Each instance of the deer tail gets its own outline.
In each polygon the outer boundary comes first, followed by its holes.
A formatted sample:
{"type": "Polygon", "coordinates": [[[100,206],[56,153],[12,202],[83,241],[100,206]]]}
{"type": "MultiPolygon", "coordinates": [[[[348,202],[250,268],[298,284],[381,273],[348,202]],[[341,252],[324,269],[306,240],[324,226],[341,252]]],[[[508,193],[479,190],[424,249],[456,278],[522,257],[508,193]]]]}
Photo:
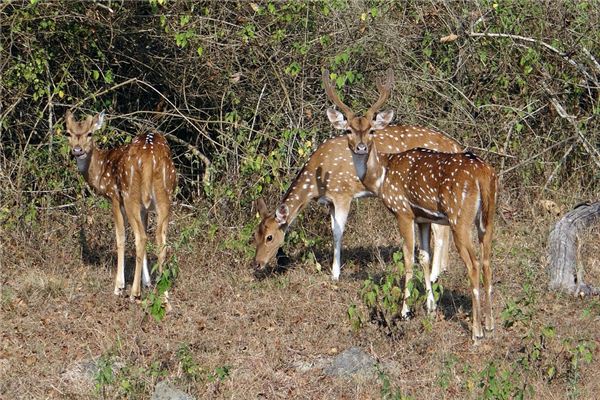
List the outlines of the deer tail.
{"type": "Polygon", "coordinates": [[[497,177],[493,169],[489,167],[489,173],[482,176],[478,179],[478,184],[480,192],[480,197],[481,201],[480,206],[478,222],[478,230],[481,235],[492,228],[492,226],[496,205],[496,197],[497,177]]]}

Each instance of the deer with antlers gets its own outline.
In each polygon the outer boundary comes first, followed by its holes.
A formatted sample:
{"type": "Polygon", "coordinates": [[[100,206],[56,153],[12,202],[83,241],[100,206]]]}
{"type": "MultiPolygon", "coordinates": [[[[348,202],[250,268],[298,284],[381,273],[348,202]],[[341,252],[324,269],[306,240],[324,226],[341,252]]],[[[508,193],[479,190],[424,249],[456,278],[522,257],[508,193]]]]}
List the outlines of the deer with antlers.
{"type": "MultiPolygon", "coordinates": [[[[114,291],[115,295],[121,295],[125,287],[124,264],[125,224],[126,216],[134,232],[136,252],[136,267],[130,296],[133,300],[141,295],[140,279],[146,287],[151,283],[147,262],[146,247],[148,210],[156,209],[157,219],[156,239],[158,258],[158,269],[161,274],[167,253],[166,242],[167,230],[172,198],[177,182],[177,178],[168,143],[163,136],[157,133],[149,133],[136,136],[130,144],[107,150],[98,148],[94,142],[93,133],[102,127],[105,116],[103,112],[80,121],[75,120],[70,110],[65,115],[67,133],[72,155],[76,158],[78,170],[95,192],[110,200],[115,224],[117,251],[117,272],[114,291]]],[[[166,292],[165,300],[169,298],[166,292]]]]}
{"type": "Polygon", "coordinates": [[[410,312],[407,302],[410,293],[408,284],[413,276],[415,225],[419,228],[421,247],[419,259],[423,269],[427,295],[427,308],[429,313],[435,312],[436,306],[431,285],[429,240],[431,224],[444,224],[450,227],[457,250],[467,269],[472,291],[472,337],[475,342],[484,336],[481,321],[481,305],[479,289],[480,267],[474,251],[471,235],[472,226],[476,225],[481,249],[485,306],[485,329],[489,332],[493,331],[491,268],[490,264],[496,192],[496,176],[493,168],[471,152],[453,154],[418,148],[395,154],[381,153],[372,133],[386,128],[393,118],[393,111],[386,111],[376,114],[389,97],[393,83],[392,71],[388,70],[385,81],[378,81],[379,98],[369,109],[364,116],[355,116],[351,109],[341,101],[335,92],[326,70],[322,76],[329,97],[343,112],[327,109],[328,118],[335,128],[349,132],[346,138],[358,176],[366,188],[377,195],[397,219],[401,235],[404,240],[403,249],[406,275],[402,317],[408,317],[410,312]]]}
{"type": "MultiPolygon", "coordinates": [[[[326,141],[318,147],[300,171],[274,212],[269,212],[263,198],[257,201],[256,206],[262,219],[254,235],[255,252],[254,268],[263,269],[278,252],[284,241],[287,229],[301,211],[312,199],[329,205],[334,244],[333,249],[332,280],[339,280],[341,268],[341,247],[343,235],[352,199],[374,195],[360,180],[356,173],[353,161],[353,153],[349,150],[346,137],[335,137],[326,141]]],[[[440,133],[422,127],[397,125],[384,127],[371,137],[381,151],[396,153],[416,147],[425,147],[440,151],[457,152],[462,150],[458,143],[440,133]]],[[[434,239],[434,247],[431,278],[435,281],[440,271],[445,270],[448,256],[449,228],[435,225],[433,229],[434,239]]],[[[331,88],[326,86],[326,91],[331,98],[331,88]]]]}

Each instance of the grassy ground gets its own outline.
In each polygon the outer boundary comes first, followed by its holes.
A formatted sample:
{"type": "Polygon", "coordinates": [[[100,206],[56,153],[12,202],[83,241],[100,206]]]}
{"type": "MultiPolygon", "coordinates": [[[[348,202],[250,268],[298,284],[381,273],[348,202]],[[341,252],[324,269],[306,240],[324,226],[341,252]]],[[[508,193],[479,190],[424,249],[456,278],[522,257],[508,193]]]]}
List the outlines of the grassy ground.
{"type": "MultiPolygon", "coordinates": [[[[470,307],[466,274],[453,249],[450,269],[439,280],[445,288],[437,318],[428,319],[422,307],[417,307],[415,318],[399,324],[395,340],[388,337],[372,323],[354,331],[347,316],[348,307],[355,303],[359,312],[366,312],[358,293],[367,275],[381,276],[388,269],[399,238],[391,218],[374,199],[354,204],[346,235],[342,280],[334,285],[329,278],[331,245],[326,209],[312,204],[295,224],[288,251],[292,260],[289,270],[259,278],[250,269],[250,251],[240,225],[255,223],[242,213],[232,215],[204,205],[195,210],[177,205],[169,233],[176,250],[180,274],[171,293],[174,312],[158,323],[142,306],[112,295],[116,258],[110,212],[92,206],[86,219],[62,213],[48,213],[28,230],[4,228],[1,258],[0,398],[149,398],[157,381],[167,379],[197,398],[397,398],[430,399],[527,397],[536,399],[595,398],[600,390],[599,368],[600,302],[596,299],[582,299],[546,292],[545,239],[553,223],[552,217],[531,210],[515,211],[501,205],[497,219],[493,261],[497,329],[494,337],[475,347],[471,344],[469,323],[470,307]],[[377,359],[380,373],[342,378],[327,376],[320,367],[310,368],[352,346],[359,346],[377,359]]],[[[584,250],[588,281],[598,282],[599,235],[591,235],[584,250]]],[[[127,264],[133,264],[132,241],[128,241],[127,264]]]]}

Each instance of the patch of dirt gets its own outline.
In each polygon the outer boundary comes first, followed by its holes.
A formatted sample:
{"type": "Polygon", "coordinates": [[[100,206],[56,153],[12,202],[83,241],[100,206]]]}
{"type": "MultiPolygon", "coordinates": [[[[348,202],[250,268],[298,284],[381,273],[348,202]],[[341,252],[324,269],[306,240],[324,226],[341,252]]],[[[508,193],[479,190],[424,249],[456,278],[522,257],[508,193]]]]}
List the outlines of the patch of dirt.
{"type": "MultiPolygon", "coordinates": [[[[341,281],[330,282],[331,242],[326,208],[311,205],[291,230],[303,230],[306,237],[319,240],[312,249],[297,243],[285,247],[291,260],[287,270],[258,279],[250,269],[250,258],[239,242],[238,227],[228,219],[248,222],[243,215],[218,217],[216,234],[207,235],[209,225],[195,215],[205,215],[209,208],[176,210],[169,232],[170,242],[176,242],[197,223],[200,227],[189,243],[177,250],[180,274],[170,295],[174,311],[159,323],[146,313],[143,306],[112,294],[116,264],[116,255],[110,215],[100,210],[94,212],[92,225],[58,214],[45,225],[22,232],[5,232],[3,252],[14,255],[2,263],[0,346],[0,398],[149,398],[157,382],[167,379],[196,398],[378,398],[396,392],[414,398],[478,398],[486,385],[510,385],[499,374],[492,379],[484,373],[492,362],[500,372],[514,373],[516,383],[524,382],[534,398],[563,398],[575,392],[579,398],[593,398],[600,389],[600,332],[599,327],[600,304],[597,299],[575,299],[568,296],[546,292],[545,241],[552,222],[550,218],[523,222],[497,220],[493,259],[496,330],[494,336],[473,347],[470,331],[470,299],[465,269],[453,250],[449,270],[439,279],[445,290],[437,318],[429,321],[423,308],[417,308],[413,320],[400,322],[402,334],[393,341],[371,324],[353,332],[346,313],[352,303],[362,308],[359,291],[366,276],[382,274],[399,244],[397,229],[391,217],[373,200],[355,203],[345,238],[341,281]],[[360,347],[376,360],[382,374],[347,377],[330,376],[315,366],[351,347],[360,347]],[[96,388],[98,369],[93,363],[101,357],[113,370],[100,390],[96,388]],[[542,327],[552,327],[553,334],[541,339],[542,327]],[[323,268],[319,272],[314,257],[323,268]]],[[[598,256],[586,247],[585,254],[588,265],[598,265],[598,256]]],[[[127,237],[127,266],[133,265],[133,241],[127,237]]],[[[598,276],[597,271],[586,275],[590,280],[598,276]]]]}

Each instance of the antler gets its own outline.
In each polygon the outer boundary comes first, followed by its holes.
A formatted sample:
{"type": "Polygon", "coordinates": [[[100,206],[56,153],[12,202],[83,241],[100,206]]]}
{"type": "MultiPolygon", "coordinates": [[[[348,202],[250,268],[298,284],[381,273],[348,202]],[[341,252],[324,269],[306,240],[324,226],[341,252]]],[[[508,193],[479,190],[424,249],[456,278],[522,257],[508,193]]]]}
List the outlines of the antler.
{"type": "Polygon", "coordinates": [[[372,120],[374,115],[385,103],[388,99],[391,93],[394,83],[394,76],[393,71],[390,67],[386,72],[385,79],[377,79],[377,85],[379,92],[379,97],[377,101],[371,106],[365,115],[367,120],[372,120]]]}
{"type": "Polygon", "coordinates": [[[354,112],[346,105],[340,100],[331,81],[329,77],[329,70],[325,69],[322,77],[325,90],[327,95],[332,102],[337,105],[340,109],[345,115],[348,121],[352,120],[354,116],[354,112]]]}

